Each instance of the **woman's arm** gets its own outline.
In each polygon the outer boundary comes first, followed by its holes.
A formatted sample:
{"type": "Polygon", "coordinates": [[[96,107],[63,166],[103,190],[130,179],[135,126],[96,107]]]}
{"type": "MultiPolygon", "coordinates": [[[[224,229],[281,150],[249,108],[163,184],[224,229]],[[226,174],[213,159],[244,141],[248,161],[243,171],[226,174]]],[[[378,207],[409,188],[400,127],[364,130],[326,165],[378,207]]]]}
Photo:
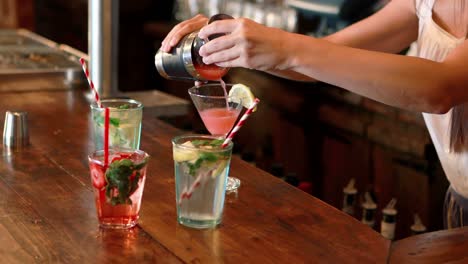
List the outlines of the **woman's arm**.
{"type": "Polygon", "coordinates": [[[384,7],[376,13],[371,16],[352,25],[338,32],[324,38],[326,40],[333,43],[350,47],[389,53],[397,53],[408,47],[411,43],[417,39],[418,33],[418,19],[415,12],[414,0],[392,0],[384,7]]]}
{"type": "Polygon", "coordinates": [[[363,50],[331,44],[327,41],[308,38],[297,38],[292,47],[299,50],[292,56],[288,67],[294,71],[343,88],[389,105],[416,111],[438,113],[446,113],[452,106],[468,101],[468,67],[462,65],[468,60],[468,41],[455,49],[444,62],[436,62],[419,58],[363,50]],[[302,46],[310,47],[307,51],[298,49],[302,46]],[[320,54],[320,56],[307,56],[307,54],[320,54]]]}
{"type": "Polygon", "coordinates": [[[441,63],[418,58],[380,53],[397,53],[409,45],[417,36],[417,21],[413,1],[394,0],[374,16],[360,22],[344,30],[323,39],[333,43],[349,46],[349,48],[332,45],[319,40],[310,39],[293,42],[295,46],[308,45],[304,42],[313,42],[318,43],[309,45],[314,49],[309,51],[313,54],[323,54],[323,56],[306,56],[304,51],[296,53],[292,62],[292,71],[319,79],[381,102],[402,108],[423,112],[444,113],[454,106],[468,101],[468,67],[463,66],[468,57],[468,41],[456,49],[441,63]],[[386,26],[386,30],[382,31],[375,25],[386,26]],[[368,33],[358,33],[364,30],[368,33]],[[358,50],[366,49],[371,51],[358,50]]]}
{"type": "MultiPolygon", "coordinates": [[[[413,1],[409,1],[393,0],[379,11],[371,16],[345,28],[344,29],[324,38],[324,40],[337,44],[356,48],[383,52],[392,53],[397,53],[408,47],[417,38],[418,22],[416,15],[413,1]]],[[[268,73],[281,77],[301,81],[313,81],[314,79],[291,70],[283,71],[273,70],[268,73]]]]}
{"type": "Polygon", "coordinates": [[[438,113],[444,113],[455,105],[468,101],[468,92],[465,92],[468,85],[468,67],[462,65],[468,60],[468,42],[458,47],[442,63],[424,59],[386,53],[399,51],[416,39],[418,24],[412,0],[393,0],[386,8],[374,16],[356,24],[348,29],[323,39],[317,39],[302,35],[285,32],[277,29],[267,28],[249,20],[242,19],[238,21],[218,21],[203,28],[200,33],[201,37],[215,33],[231,33],[205,44],[200,51],[206,64],[214,63],[224,67],[246,67],[275,73],[291,71],[297,74],[329,83],[389,105],[416,111],[438,113]]]}

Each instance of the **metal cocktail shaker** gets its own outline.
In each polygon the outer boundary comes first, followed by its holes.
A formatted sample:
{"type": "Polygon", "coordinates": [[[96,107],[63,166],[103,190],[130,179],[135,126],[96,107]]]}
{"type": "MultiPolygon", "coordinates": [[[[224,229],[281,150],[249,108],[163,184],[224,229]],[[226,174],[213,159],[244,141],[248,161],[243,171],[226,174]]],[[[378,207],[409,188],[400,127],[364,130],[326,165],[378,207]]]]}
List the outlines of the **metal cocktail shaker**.
{"type": "MultiPolygon", "coordinates": [[[[159,50],[155,56],[155,63],[158,73],[165,78],[173,80],[188,80],[192,81],[197,80],[203,81],[212,80],[219,80],[228,72],[229,68],[225,68],[214,65],[207,65],[203,63],[202,58],[199,54],[199,50],[206,42],[220,36],[210,36],[208,40],[203,40],[198,37],[198,31],[196,31],[188,34],[168,53],[159,50]]],[[[232,17],[224,14],[219,14],[211,17],[208,23],[210,23],[216,20],[227,19],[232,19],[232,17]]]]}

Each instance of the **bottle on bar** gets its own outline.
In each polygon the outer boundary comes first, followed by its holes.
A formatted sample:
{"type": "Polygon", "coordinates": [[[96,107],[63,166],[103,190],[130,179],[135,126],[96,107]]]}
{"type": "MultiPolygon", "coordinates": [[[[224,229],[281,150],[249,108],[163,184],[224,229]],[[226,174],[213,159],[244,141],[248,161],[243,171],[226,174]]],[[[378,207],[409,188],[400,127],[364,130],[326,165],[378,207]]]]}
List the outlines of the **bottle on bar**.
{"type": "Polygon", "coordinates": [[[274,163],[271,165],[270,172],[271,174],[281,179],[284,177],[284,168],[282,164],[280,163],[274,163]]]}
{"type": "Polygon", "coordinates": [[[284,178],[284,181],[288,183],[293,186],[298,187],[299,183],[299,180],[296,173],[294,172],[288,172],[284,178]]]}
{"type": "Polygon", "coordinates": [[[425,233],[427,229],[425,225],[423,224],[421,219],[420,218],[418,214],[414,214],[414,224],[410,227],[412,232],[412,235],[416,235],[420,234],[425,233]]]}
{"type": "Polygon", "coordinates": [[[365,192],[365,200],[362,204],[363,211],[362,212],[362,217],[361,222],[367,225],[372,228],[375,226],[375,214],[377,207],[377,205],[373,200],[369,192],[365,192]]]}
{"type": "Polygon", "coordinates": [[[395,207],[397,200],[393,197],[384,209],[382,210],[383,215],[381,225],[381,235],[387,239],[392,240],[394,239],[396,226],[396,221],[397,211],[395,207]]]}
{"type": "Polygon", "coordinates": [[[356,201],[357,190],[354,185],[355,185],[355,180],[353,177],[349,182],[347,186],[343,189],[344,199],[343,197],[343,202],[342,211],[350,215],[354,215],[354,209],[356,201]]]}

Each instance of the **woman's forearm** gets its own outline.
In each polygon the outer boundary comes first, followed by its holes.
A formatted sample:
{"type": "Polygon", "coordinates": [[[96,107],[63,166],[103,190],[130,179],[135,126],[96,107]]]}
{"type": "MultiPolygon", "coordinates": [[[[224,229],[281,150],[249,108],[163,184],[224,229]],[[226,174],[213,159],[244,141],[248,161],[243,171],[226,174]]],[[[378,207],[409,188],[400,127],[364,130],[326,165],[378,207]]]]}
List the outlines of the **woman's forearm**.
{"type": "Polygon", "coordinates": [[[316,80],[306,75],[290,70],[271,70],[266,72],[268,73],[275,76],[291,80],[299,81],[304,82],[311,82],[316,81],[316,80]]]}
{"type": "Polygon", "coordinates": [[[416,111],[440,113],[447,111],[454,104],[453,94],[443,90],[447,87],[447,67],[440,63],[418,58],[399,55],[388,54],[358,49],[332,44],[326,41],[295,34],[295,41],[288,42],[288,50],[292,50],[287,69],[309,77],[326,82],[389,105],[416,111]]]}

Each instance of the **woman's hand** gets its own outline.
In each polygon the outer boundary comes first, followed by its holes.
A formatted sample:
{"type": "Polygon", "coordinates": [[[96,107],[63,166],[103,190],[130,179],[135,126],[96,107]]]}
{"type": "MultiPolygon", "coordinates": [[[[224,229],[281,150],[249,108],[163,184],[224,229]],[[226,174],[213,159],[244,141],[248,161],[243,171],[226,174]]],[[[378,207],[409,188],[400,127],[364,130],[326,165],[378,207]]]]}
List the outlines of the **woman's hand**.
{"type": "Polygon", "coordinates": [[[211,23],[200,30],[199,37],[205,39],[214,34],[227,34],[210,41],[201,47],[200,54],[203,58],[204,64],[215,64],[221,67],[242,67],[264,71],[279,70],[283,70],[288,68],[288,53],[291,51],[287,48],[288,42],[294,41],[294,35],[279,29],[267,27],[257,23],[249,19],[242,18],[238,19],[221,20],[211,23]]]}
{"type": "Polygon", "coordinates": [[[200,14],[188,20],[182,22],[176,25],[168,34],[163,41],[161,46],[161,50],[165,52],[170,52],[171,49],[178,44],[180,40],[186,35],[194,31],[198,30],[207,24],[208,18],[200,14]]]}

